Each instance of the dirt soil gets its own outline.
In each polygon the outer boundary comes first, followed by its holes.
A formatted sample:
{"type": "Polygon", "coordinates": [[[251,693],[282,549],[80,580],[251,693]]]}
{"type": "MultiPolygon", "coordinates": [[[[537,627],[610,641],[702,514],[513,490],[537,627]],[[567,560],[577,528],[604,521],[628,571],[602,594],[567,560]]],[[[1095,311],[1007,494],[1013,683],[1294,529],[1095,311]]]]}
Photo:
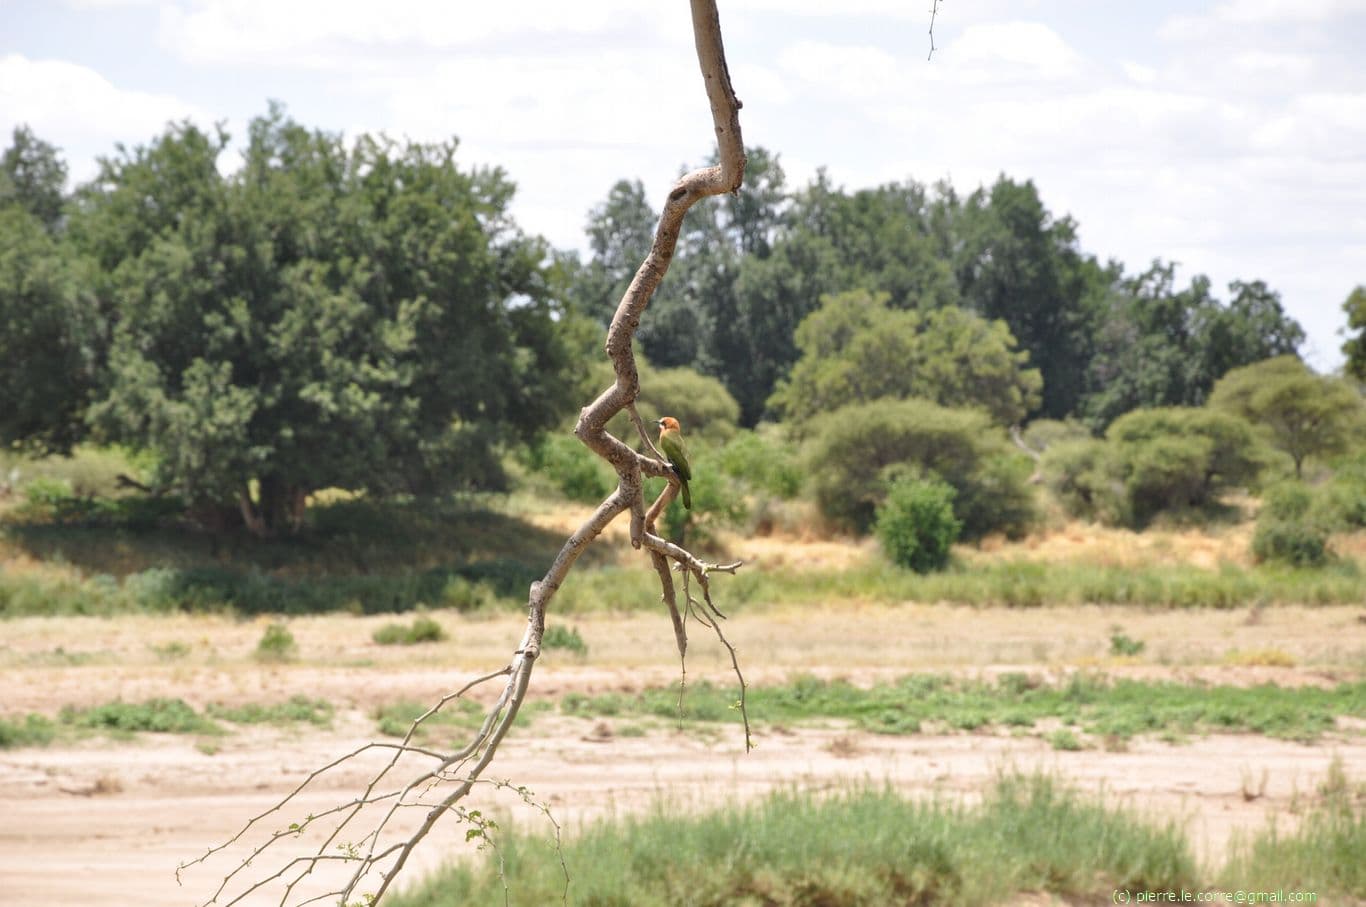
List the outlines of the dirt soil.
{"type": "MultiPolygon", "coordinates": [[[[373,645],[369,636],[384,619],[331,617],[291,621],[301,652],[298,663],[263,667],[249,657],[262,625],[207,617],[18,620],[7,623],[0,645],[0,714],[54,713],[62,706],[177,695],[194,704],[276,702],[298,693],[335,702],[340,710],[330,729],[248,727],[223,737],[144,735],[0,751],[0,905],[7,907],[176,907],[204,903],[247,851],[238,847],[175,879],[175,867],[236,834],[246,819],[266,811],[319,767],[375,738],[374,706],[404,698],[427,702],[501,662],[521,631],[519,617],[469,620],[437,614],[452,638],[434,646],[399,649],[373,645]],[[170,642],[180,642],[189,652],[163,662],[170,642]]],[[[1202,859],[1218,861],[1235,832],[1260,830],[1272,815],[1288,830],[1336,757],[1355,780],[1366,774],[1366,737],[1349,725],[1314,746],[1254,736],[1208,736],[1178,744],[1136,739],[1123,751],[1055,751],[1038,738],[983,734],[879,736],[834,723],[781,728],[757,717],[757,749],[747,754],[734,727],[680,730],[664,720],[625,718],[584,720],[543,713],[509,738],[487,777],[529,786],[569,834],[587,819],[646,808],[662,799],[685,810],[743,800],[784,785],[823,789],[856,782],[890,783],[910,795],[974,799],[1001,771],[1042,769],[1158,819],[1183,822],[1202,859]]],[[[729,624],[752,682],[770,682],[808,672],[866,683],[920,669],[978,675],[1018,669],[1052,677],[1076,670],[1240,683],[1323,684],[1359,676],[1364,654],[1358,608],[1267,609],[1262,612],[1156,612],[1095,608],[1017,611],[871,606],[739,614],[729,624]],[[1148,643],[1147,660],[1108,658],[1108,637],[1115,627],[1148,643]],[[1282,668],[1236,654],[1278,651],[1282,668]]],[[[534,698],[554,699],[570,691],[628,690],[677,680],[667,619],[645,615],[571,619],[590,647],[586,658],[551,651],[533,679],[534,698]]],[[[288,810],[264,824],[267,833],[358,796],[377,761],[362,759],[321,777],[288,810]]],[[[410,880],[469,850],[462,825],[447,821],[424,843],[406,872],[410,880]]],[[[689,679],[728,682],[728,663],[698,628],[689,665],[689,679]]],[[[488,789],[471,805],[550,831],[544,819],[509,793],[488,789]]],[[[400,814],[397,829],[413,826],[425,809],[400,814]]],[[[278,893],[242,903],[277,903],[278,893]]],[[[266,872],[262,858],[246,872],[266,872]]],[[[292,837],[276,846],[300,848],[292,837]]]]}

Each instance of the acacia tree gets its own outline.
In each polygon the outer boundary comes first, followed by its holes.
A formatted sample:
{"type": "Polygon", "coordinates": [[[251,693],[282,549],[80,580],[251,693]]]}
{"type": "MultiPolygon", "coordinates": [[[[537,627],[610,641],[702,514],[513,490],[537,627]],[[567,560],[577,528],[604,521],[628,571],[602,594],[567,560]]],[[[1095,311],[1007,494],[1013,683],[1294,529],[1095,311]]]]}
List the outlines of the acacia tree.
{"type": "Polygon", "coordinates": [[[1366,402],[1342,379],[1316,375],[1295,356],[1287,354],[1230,371],[1214,386],[1209,406],[1239,415],[1261,428],[1273,446],[1292,457],[1296,478],[1301,476],[1304,461],[1310,457],[1325,457],[1344,451],[1366,420],[1366,402]]]}
{"type": "Polygon", "coordinates": [[[744,707],[745,684],[733,649],[722,634],[708,584],[715,571],[733,572],[741,564],[711,565],[657,534],[655,522],[680,489],[667,461],[653,448],[634,404],[640,389],[632,342],[651,297],[672,260],[685,212],[700,199],[739,190],[746,166],[738,116],[739,106],[727,70],[715,0],[691,0],[693,30],[719,148],[719,164],[684,174],[671,188],[649,252],[623,295],[608,330],[605,348],[615,380],[581,411],[574,436],[610,464],[619,479],[617,487],[566,541],[543,578],[530,586],[527,627],[508,664],[444,697],[417,721],[401,744],[370,743],[316,771],[280,803],[248,822],[236,836],[186,865],[197,864],[241,841],[268,819],[275,822],[300,792],[322,774],[365,753],[389,751],[390,757],[357,798],[270,833],[223,881],[207,903],[234,905],[273,884],[284,889],[279,903],[311,903],[334,898],[347,905],[355,895],[368,905],[379,902],[397,879],[413,851],[440,820],[451,815],[470,824],[469,837],[487,836],[489,825],[478,810],[467,810],[462,803],[483,777],[522,706],[541,647],[548,607],[578,558],[615,518],[629,511],[631,544],[652,559],[672,621],[680,658],[687,652],[686,616],[691,615],[714,630],[729,652],[740,684],[740,707],[748,750],[751,735],[744,707]],[[416,729],[441,708],[479,684],[503,678],[503,688],[478,729],[462,749],[445,754],[412,743],[416,729]],[[316,831],[324,835],[320,846],[301,856],[286,859],[274,873],[259,869],[273,845],[316,831]],[[339,862],[349,866],[343,882],[330,892],[306,895],[302,887],[316,879],[315,870],[339,862]],[[625,410],[649,453],[641,454],[607,431],[608,420],[625,410]],[[424,818],[410,835],[391,831],[396,814],[414,807],[425,810],[424,818]],[[664,477],[669,483],[647,512],[643,491],[644,477],[664,477]],[[377,809],[380,817],[355,841],[353,822],[377,809]],[[683,576],[681,598],[674,583],[671,565],[683,576]],[[247,878],[248,867],[265,875],[247,878]],[[360,892],[378,880],[373,892],[360,892]],[[423,767],[398,777],[416,764],[423,767]]]}

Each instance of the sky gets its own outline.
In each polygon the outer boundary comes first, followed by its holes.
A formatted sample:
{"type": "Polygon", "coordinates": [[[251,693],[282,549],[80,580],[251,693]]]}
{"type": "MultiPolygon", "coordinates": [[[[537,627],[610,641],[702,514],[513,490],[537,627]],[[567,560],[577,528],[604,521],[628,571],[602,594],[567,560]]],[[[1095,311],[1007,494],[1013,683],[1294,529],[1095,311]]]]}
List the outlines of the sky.
{"type": "MultiPolygon", "coordinates": [[[[895,181],[949,181],[963,194],[1002,175],[1034,182],[1051,213],[1076,220],[1082,250],[1140,272],[1155,258],[1178,262],[1180,281],[1205,273],[1225,300],[1228,281],[1265,279],[1309,335],[1302,353],[1320,371],[1340,367],[1344,300],[1366,271],[1366,0],[1150,0],[1139,4],[1082,0],[941,0],[930,53],[930,0],[719,0],[720,16],[746,143],[776,151],[793,187],[804,185],[823,166],[837,185],[853,190],[895,181]]],[[[566,248],[583,248],[586,218],[618,179],[641,179],[659,205],[681,167],[703,161],[712,151],[712,127],[693,47],[687,3],[676,0],[384,0],[0,0],[0,145],[20,122],[63,150],[74,183],[93,177],[100,156],[150,141],[174,120],[225,124],[239,148],[249,121],[278,99],[301,124],[353,136],[367,132],[425,141],[460,139],[459,163],[501,165],[519,188],[512,212],[524,228],[566,248]]]]}

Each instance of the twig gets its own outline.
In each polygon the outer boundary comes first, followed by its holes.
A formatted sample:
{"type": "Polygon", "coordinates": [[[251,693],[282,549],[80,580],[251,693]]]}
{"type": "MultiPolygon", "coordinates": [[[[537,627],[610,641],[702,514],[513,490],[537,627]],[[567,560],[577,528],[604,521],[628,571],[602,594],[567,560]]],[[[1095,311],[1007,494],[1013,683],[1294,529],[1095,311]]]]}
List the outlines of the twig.
{"type": "Polygon", "coordinates": [[[927,61],[931,60],[934,52],[936,49],[934,38],[934,31],[938,8],[941,0],[932,0],[931,18],[928,31],[930,42],[930,49],[927,57],[927,61]]]}

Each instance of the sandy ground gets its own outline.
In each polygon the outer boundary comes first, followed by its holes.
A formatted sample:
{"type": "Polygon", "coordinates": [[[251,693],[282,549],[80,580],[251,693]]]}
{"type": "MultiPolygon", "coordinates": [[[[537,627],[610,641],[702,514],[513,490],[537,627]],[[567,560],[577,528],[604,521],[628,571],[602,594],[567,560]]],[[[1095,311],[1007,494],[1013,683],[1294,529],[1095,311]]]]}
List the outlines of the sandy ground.
{"type": "MultiPolygon", "coordinates": [[[[411,650],[375,646],[369,636],[384,619],[331,616],[290,621],[301,650],[297,663],[263,667],[249,657],[263,625],[206,617],[17,620],[6,623],[0,645],[0,714],[53,713],[62,706],[177,695],[196,705],[279,701],[297,693],[329,699],[341,709],[331,729],[250,727],[221,739],[144,735],[129,741],[92,739],[60,746],[0,751],[0,905],[20,907],[178,907],[205,902],[245,852],[239,849],[189,871],[178,888],[174,867],[221,842],[304,780],[308,772],[373,739],[373,706],[401,699],[428,701],[502,662],[521,630],[516,616],[471,621],[437,613],[451,639],[411,650]],[[163,661],[168,643],[181,643],[188,653],[163,661]]],[[[685,809],[749,798],[781,785],[823,788],[862,781],[892,784],[911,795],[976,797],[1000,771],[1042,769],[1155,817],[1183,822],[1204,859],[1219,860],[1232,834],[1260,829],[1273,814],[1287,828],[1336,757],[1354,780],[1366,775],[1366,735],[1349,725],[1316,746],[1251,736],[1210,736],[1179,745],[1137,739],[1124,751],[1058,752],[1036,738],[983,735],[891,737],[865,734],[840,725],[775,727],[758,718],[757,749],[746,755],[738,731],[682,732],[665,722],[618,719],[591,721],[542,715],[509,738],[488,776],[529,786],[568,831],[603,813],[641,810],[662,798],[685,809]]],[[[1235,612],[1067,608],[1020,611],[910,606],[757,611],[734,616],[728,627],[753,682],[776,681],[806,672],[867,682],[920,669],[979,675],[1014,669],[1055,676],[1076,670],[1240,683],[1323,684],[1360,676],[1366,649],[1359,608],[1282,608],[1235,612]],[[1108,639],[1116,627],[1149,645],[1140,659],[1110,659],[1108,639]]],[[[587,659],[552,650],[536,673],[533,698],[555,698],[569,691],[628,690],[677,680],[677,664],[667,620],[657,615],[571,619],[590,647],[587,659]]],[[[267,831],[360,794],[373,763],[344,767],[312,785],[289,817],[268,823],[267,831]]],[[[461,826],[451,823],[424,844],[408,871],[410,879],[468,850],[461,826]]],[[[698,627],[689,663],[689,678],[728,682],[728,662],[698,627]]],[[[506,792],[487,791],[472,805],[530,823],[545,822],[506,792]]],[[[399,830],[418,820],[414,812],[399,816],[399,830]]]]}

